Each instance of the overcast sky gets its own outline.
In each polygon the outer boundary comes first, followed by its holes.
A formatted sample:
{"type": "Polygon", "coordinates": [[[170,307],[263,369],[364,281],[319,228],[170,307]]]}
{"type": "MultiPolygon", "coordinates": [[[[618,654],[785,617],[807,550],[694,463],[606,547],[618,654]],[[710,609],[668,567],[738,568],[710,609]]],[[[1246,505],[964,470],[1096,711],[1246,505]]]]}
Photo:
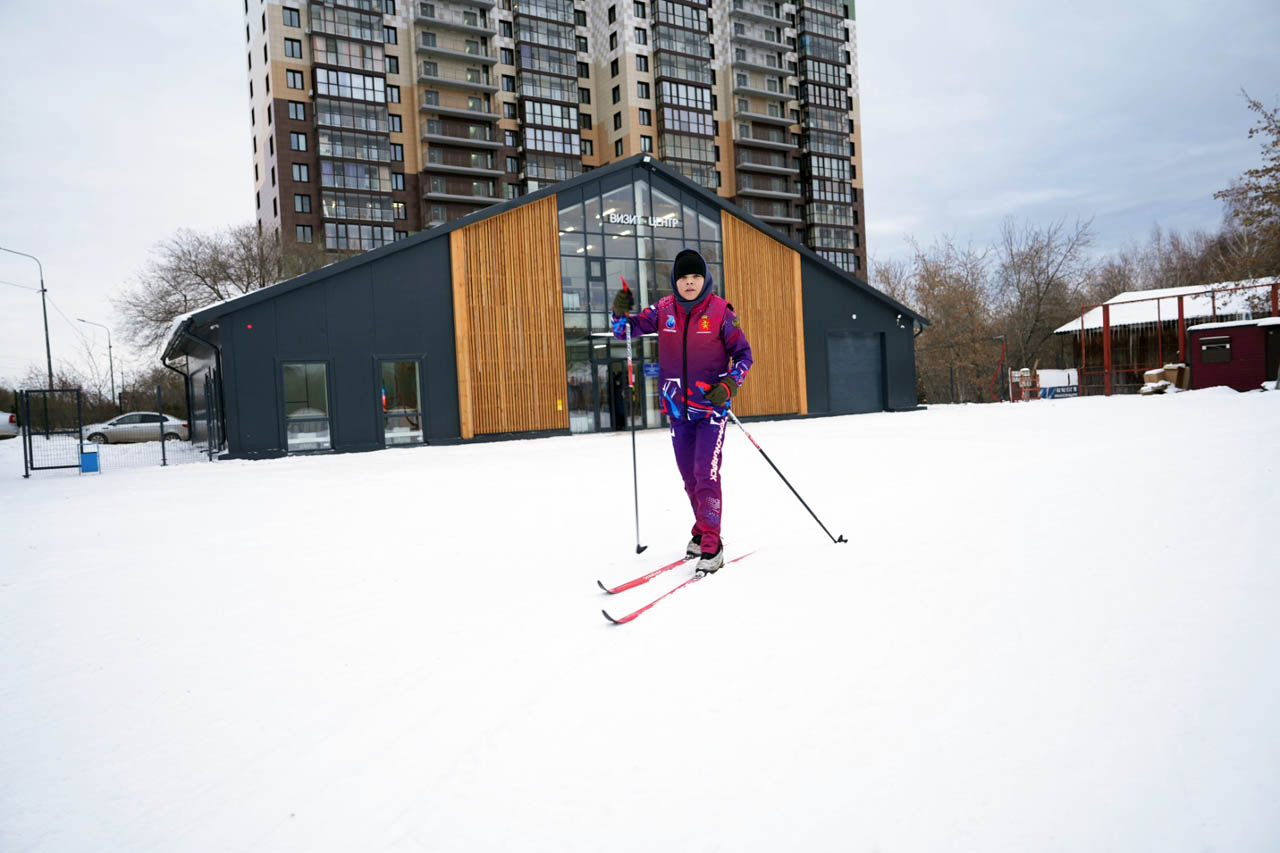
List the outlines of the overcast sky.
{"type": "MultiPolygon", "coordinates": [[[[1183,230],[1218,226],[1222,212],[1212,193],[1261,160],[1259,144],[1246,138],[1253,119],[1239,93],[1241,87],[1270,106],[1280,103],[1280,3],[1264,0],[1032,3],[997,0],[968,4],[930,0],[862,0],[857,7],[867,242],[873,260],[902,257],[910,235],[926,245],[945,233],[962,243],[986,244],[1009,215],[1032,222],[1093,217],[1098,252],[1146,238],[1154,225],[1183,230]]],[[[241,5],[234,0],[191,0],[170,4],[64,2],[0,4],[0,246],[39,256],[44,268],[54,362],[80,359],[82,331],[105,356],[105,334],[75,318],[116,325],[110,299],[144,266],[150,247],[182,227],[206,230],[253,220],[252,162],[241,5]]],[[[0,379],[16,380],[31,365],[45,364],[39,299],[36,263],[0,252],[0,379]]],[[[117,365],[139,366],[142,358],[117,339],[117,365]]]]}

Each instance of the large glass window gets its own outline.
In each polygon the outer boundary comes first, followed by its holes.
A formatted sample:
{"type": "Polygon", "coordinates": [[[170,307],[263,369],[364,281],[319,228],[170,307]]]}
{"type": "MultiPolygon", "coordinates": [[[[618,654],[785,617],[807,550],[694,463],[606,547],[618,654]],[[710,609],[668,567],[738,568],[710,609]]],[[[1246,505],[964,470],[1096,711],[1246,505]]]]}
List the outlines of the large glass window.
{"type": "Polygon", "coordinates": [[[288,452],[299,452],[325,450],[331,448],[327,391],[327,369],[325,364],[320,362],[284,363],[283,374],[287,447],[288,452]]]}
{"type": "Polygon", "coordinates": [[[381,400],[384,422],[384,442],[386,446],[413,444],[420,444],[424,441],[422,408],[421,404],[418,361],[381,361],[381,400]]]}

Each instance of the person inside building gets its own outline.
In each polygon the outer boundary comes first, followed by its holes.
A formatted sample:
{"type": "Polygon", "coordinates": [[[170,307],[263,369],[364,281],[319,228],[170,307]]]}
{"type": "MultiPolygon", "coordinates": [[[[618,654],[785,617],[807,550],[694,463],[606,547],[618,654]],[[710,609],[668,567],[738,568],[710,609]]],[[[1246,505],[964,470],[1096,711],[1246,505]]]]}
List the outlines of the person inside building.
{"type": "Polygon", "coordinates": [[[739,391],[753,363],[751,349],[732,305],[713,292],[714,283],[702,256],[693,249],[682,249],[673,260],[671,278],[673,292],[636,314],[631,314],[635,302],[629,289],[624,287],[614,298],[612,328],[616,337],[623,338],[628,323],[634,335],[658,333],[660,399],[662,410],[668,415],[675,457],[694,515],[692,537],[686,549],[687,558],[697,558],[696,572],[709,575],[724,566],[724,548],[721,539],[723,445],[731,399],[739,391]]]}

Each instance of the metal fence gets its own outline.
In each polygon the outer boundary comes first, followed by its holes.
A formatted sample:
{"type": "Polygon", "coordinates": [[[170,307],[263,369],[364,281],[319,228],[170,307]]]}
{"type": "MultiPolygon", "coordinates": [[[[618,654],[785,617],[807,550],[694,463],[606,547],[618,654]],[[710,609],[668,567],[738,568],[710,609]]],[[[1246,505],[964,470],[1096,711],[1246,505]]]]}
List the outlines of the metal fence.
{"type": "Polygon", "coordinates": [[[82,395],[80,389],[32,389],[19,392],[24,478],[29,478],[33,471],[60,470],[81,470],[83,452],[92,451],[92,468],[101,473],[134,468],[180,464],[205,459],[205,448],[191,443],[190,419],[164,415],[163,393],[157,386],[155,411],[124,413],[92,423],[84,423],[82,395]]]}

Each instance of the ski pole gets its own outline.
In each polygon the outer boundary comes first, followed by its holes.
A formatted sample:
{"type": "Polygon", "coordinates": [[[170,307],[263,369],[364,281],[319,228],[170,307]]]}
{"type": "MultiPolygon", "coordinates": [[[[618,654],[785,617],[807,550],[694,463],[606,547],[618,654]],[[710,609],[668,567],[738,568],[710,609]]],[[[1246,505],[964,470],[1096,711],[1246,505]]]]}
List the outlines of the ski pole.
{"type": "Polygon", "coordinates": [[[733,412],[729,409],[727,413],[738,427],[744,432],[750,442],[761,454],[810,514],[831,539],[836,544],[848,542],[842,534],[839,538],[834,537],[768,456],[733,412]]]}
{"type": "MultiPolygon", "coordinates": [[[[625,335],[627,358],[628,382],[629,391],[627,413],[630,429],[633,460],[633,484],[635,508],[636,542],[636,553],[640,554],[648,547],[640,543],[639,507],[638,498],[638,473],[636,443],[634,408],[635,391],[631,329],[631,324],[628,319],[625,326],[626,330],[625,335]]],[[[624,278],[620,276],[624,292],[630,292],[628,285],[624,278]]]]}

